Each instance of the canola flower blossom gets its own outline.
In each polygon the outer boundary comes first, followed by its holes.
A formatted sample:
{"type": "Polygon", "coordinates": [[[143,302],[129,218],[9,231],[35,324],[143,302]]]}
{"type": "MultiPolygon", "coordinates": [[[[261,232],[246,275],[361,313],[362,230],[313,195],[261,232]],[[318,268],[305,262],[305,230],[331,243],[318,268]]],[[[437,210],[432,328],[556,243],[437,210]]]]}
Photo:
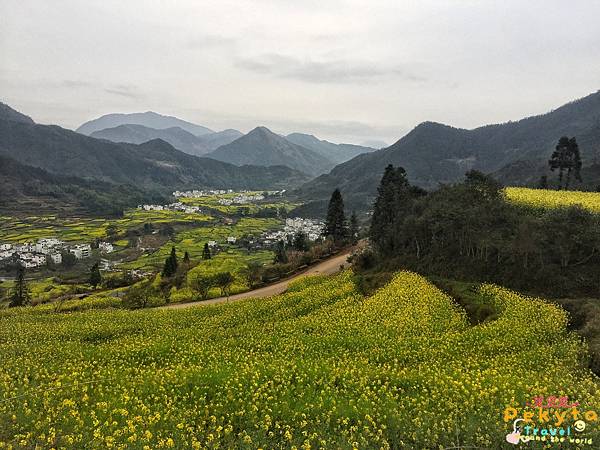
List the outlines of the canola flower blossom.
{"type": "Polygon", "coordinates": [[[465,446],[500,448],[507,432],[501,412],[511,402],[528,400],[533,395],[566,395],[599,410],[598,380],[581,365],[586,349],[574,334],[567,331],[567,314],[555,305],[491,285],[482,285],[479,294],[496,308],[497,319],[471,327],[462,309],[449,297],[416,273],[403,272],[369,298],[357,293],[350,271],[331,277],[309,277],[293,283],[287,293],[274,297],[184,310],[138,311],[100,310],[55,314],[30,308],[0,312],[0,448],[132,449],[179,448],[439,448],[465,446]]]}
{"type": "Polygon", "coordinates": [[[507,199],[515,204],[539,210],[559,208],[567,207],[575,205],[579,205],[588,210],[595,213],[600,213],[600,193],[590,192],[538,189],[515,187],[506,187],[505,191],[507,199]]]}

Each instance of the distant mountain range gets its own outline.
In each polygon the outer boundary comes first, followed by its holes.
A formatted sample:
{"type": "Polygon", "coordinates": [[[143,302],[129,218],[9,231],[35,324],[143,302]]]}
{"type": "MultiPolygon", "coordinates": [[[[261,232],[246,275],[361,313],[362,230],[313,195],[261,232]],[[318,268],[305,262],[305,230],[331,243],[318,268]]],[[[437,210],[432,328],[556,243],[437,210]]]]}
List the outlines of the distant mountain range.
{"type": "Polygon", "coordinates": [[[95,131],[89,135],[92,137],[118,142],[141,144],[154,139],[161,139],[169,143],[177,149],[189,154],[199,156],[203,155],[221,146],[229,143],[242,136],[242,133],[236,130],[227,130],[220,132],[213,132],[203,135],[197,136],[179,127],[174,127],[163,129],[157,129],[135,124],[124,124],[116,127],[95,131]]]}
{"type": "Polygon", "coordinates": [[[324,140],[320,140],[313,135],[298,133],[287,134],[286,139],[293,143],[314,151],[329,160],[337,164],[339,164],[353,158],[359,154],[373,152],[376,148],[362,146],[350,144],[335,144],[324,140]]]}
{"type": "MultiPolygon", "coordinates": [[[[277,189],[295,187],[308,180],[308,175],[284,166],[267,167],[246,165],[241,167],[207,158],[201,158],[183,153],[164,141],[157,139],[141,144],[114,143],[106,140],[93,138],[56,126],[38,125],[27,117],[2,104],[0,110],[0,156],[11,159],[13,168],[18,162],[20,169],[14,173],[27,178],[27,171],[21,167],[26,166],[42,169],[44,173],[36,172],[39,179],[47,178],[46,174],[59,177],[75,177],[80,180],[93,181],[104,188],[108,185],[135,185],[139,190],[169,193],[174,189],[187,188],[277,189]]],[[[21,184],[32,180],[23,179],[21,184]]],[[[13,183],[20,184],[13,178],[13,183]]]]}
{"type": "Polygon", "coordinates": [[[567,104],[549,113],[503,124],[490,125],[470,130],[456,128],[433,122],[422,123],[390,147],[370,153],[360,155],[335,167],[332,171],[305,184],[298,192],[301,198],[322,203],[336,187],[340,188],[349,202],[357,207],[366,208],[371,205],[384,169],[389,164],[405,167],[411,183],[430,189],[435,188],[441,183],[451,183],[461,179],[466,171],[473,169],[492,174],[502,182],[519,185],[536,183],[542,174],[547,174],[552,183],[554,175],[547,170],[547,162],[559,138],[564,135],[577,137],[579,143],[588,185],[600,181],[600,173],[594,170],[595,162],[600,155],[600,91],[579,100],[567,104]]]}
{"type": "Polygon", "coordinates": [[[113,128],[122,125],[141,125],[149,128],[160,129],[165,129],[174,127],[178,127],[196,136],[213,133],[213,130],[206,127],[191,123],[175,117],[162,115],[151,111],[141,113],[131,113],[127,114],[119,113],[115,113],[104,115],[96,119],[86,122],[79,127],[76,131],[81,134],[90,135],[94,132],[109,128],[113,128]]]}
{"type": "Polygon", "coordinates": [[[319,139],[309,134],[293,133],[285,137],[278,135],[263,127],[259,127],[251,131],[245,138],[241,132],[231,129],[215,132],[207,128],[172,117],[162,115],[152,112],[129,114],[110,114],[85,123],[76,131],[94,137],[121,143],[141,144],[153,139],[161,139],[169,143],[179,150],[192,155],[209,157],[238,165],[248,164],[265,166],[274,165],[285,165],[313,176],[325,173],[337,164],[348,160],[362,153],[374,151],[374,148],[349,144],[336,144],[319,139]],[[118,123],[118,125],[106,128],[99,128],[109,123],[118,123]],[[239,139],[241,140],[226,148],[219,149],[230,144],[239,139]],[[178,126],[169,126],[177,121],[178,126]],[[199,135],[198,128],[202,131],[199,135]]]}

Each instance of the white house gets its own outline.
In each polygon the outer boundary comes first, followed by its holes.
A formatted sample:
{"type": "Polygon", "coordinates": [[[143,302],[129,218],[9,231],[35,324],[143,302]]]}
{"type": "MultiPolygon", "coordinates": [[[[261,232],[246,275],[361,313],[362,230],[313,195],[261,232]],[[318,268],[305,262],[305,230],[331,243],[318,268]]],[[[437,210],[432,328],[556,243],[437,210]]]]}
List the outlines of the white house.
{"type": "Polygon", "coordinates": [[[99,249],[101,253],[110,253],[114,251],[114,245],[108,242],[100,242],[99,245],[99,249]]]}
{"type": "Polygon", "coordinates": [[[88,258],[91,254],[91,248],[90,244],[79,244],[69,249],[70,253],[74,254],[77,259],[81,259],[88,258]]]}
{"type": "Polygon", "coordinates": [[[35,245],[35,252],[40,253],[47,255],[52,252],[55,248],[64,244],[63,242],[58,239],[54,238],[44,238],[39,240],[35,245]]]}
{"type": "Polygon", "coordinates": [[[38,255],[30,253],[24,253],[20,255],[20,264],[26,268],[33,268],[38,267],[46,263],[46,257],[43,255],[38,255]]]}
{"type": "Polygon", "coordinates": [[[231,244],[235,244],[237,240],[236,237],[231,236],[227,238],[227,243],[231,244]]]}
{"type": "Polygon", "coordinates": [[[208,246],[211,247],[215,247],[217,246],[217,242],[213,240],[214,241],[208,241],[208,246]]]}
{"type": "Polygon", "coordinates": [[[22,243],[24,244],[19,244],[15,245],[15,250],[18,252],[30,252],[35,251],[35,245],[30,243],[22,243]]]}

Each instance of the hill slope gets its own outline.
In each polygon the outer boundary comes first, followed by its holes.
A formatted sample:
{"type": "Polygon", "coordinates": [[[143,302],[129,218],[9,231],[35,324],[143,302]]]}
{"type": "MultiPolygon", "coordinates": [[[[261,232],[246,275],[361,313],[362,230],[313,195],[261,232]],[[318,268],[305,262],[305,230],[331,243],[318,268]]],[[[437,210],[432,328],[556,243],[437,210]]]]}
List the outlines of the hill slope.
{"type": "Polygon", "coordinates": [[[221,131],[203,135],[198,137],[208,152],[215,150],[221,146],[226,145],[230,143],[243,136],[243,133],[237,130],[233,129],[227,129],[222,131],[221,131]]]}
{"type": "Polygon", "coordinates": [[[266,166],[275,165],[285,165],[310,175],[317,175],[325,172],[335,166],[332,161],[311,150],[293,143],[263,127],[257,127],[252,131],[229,144],[221,147],[205,156],[238,165],[251,164],[266,166]]]}
{"type": "Polygon", "coordinates": [[[23,164],[41,168],[53,173],[118,183],[134,183],[139,187],[166,190],[175,188],[204,187],[250,189],[289,188],[307,180],[305,175],[286,167],[266,167],[250,166],[240,167],[206,158],[200,158],[180,152],[162,140],[154,140],[140,145],[122,144],[96,139],[55,126],[48,126],[0,120],[0,154],[14,159],[23,164]]]}
{"type": "Polygon", "coordinates": [[[440,183],[449,183],[458,180],[470,169],[476,169],[487,173],[498,172],[498,177],[502,182],[504,177],[513,176],[512,183],[518,182],[515,171],[508,168],[516,164],[523,173],[517,178],[532,176],[537,180],[545,170],[545,164],[561,135],[576,136],[580,144],[584,166],[592,163],[600,154],[600,91],[584,98],[565,105],[549,113],[503,124],[485,126],[471,130],[460,129],[441,124],[429,122],[422,123],[390,147],[368,154],[363,154],[335,167],[329,174],[323,175],[303,186],[299,192],[302,197],[310,200],[326,198],[335,187],[340,187],[345,194],[364,208],[371,203],[385,166],[391,164],[404,167],[411,182],[425,188],[435,188],[440,183]]]}
{"type": "Polygon", "coordinates": [[[30,214],[34,212],[50,211],[54,213],[63,211],[99,214],[115,214],[127,207],[131,207],[144,202],[167,202],[166,197],[141,191],[130,185],[116,185],[106,182],[85,180],[77,177],[71,177],[52,174],[42,169],[25,165],[4,156],[0,156],[0,211],[7,213],[21,212],[30,214]]]}
{"type": "Polygon", "coordinates": [[[127,124],[92,132],[89,137],[109,140],[113,142],[121,142],[139,144],[155,139],[160,139],[169,143],[179,150],[189,154],[201,155],[206,152],[199,138],[179,127],[174,127],[163,129],[156,129],[134,124],[127,124]]]}
{"type": "Polygon", "coordinates": [[[195,135],[202,135],[214,132],[208,128],[179,119],[175,117],[162,115],[151,111],[142,113],[116,113],[104,115],[96,119],[91,120],[81,125],[76,131],[82,134],[89,135],[94,132],[108,128],[113,128],[118,126],[127,124],[142,125],[146,127],[157,129],[164,129],[174,127],[178,127],[195,135]]]}
{"type": "Polygon", "coordinates": [[[23,114],[15,110],[9,106],[1,102],[0,103],[0,120],[7,120],[25,123],[33,124],[34,122],[30,117],[23,114]]]}
{"type": "Polygon", "coordinates": [[[179,127],[174,127],[163,129],[157,129],[135,124],[126,124],[93,132],[90,137],[109,140],[113,142],[121,142],[139,144],[155,139],[161,139],[171,144],[173,147],[186,153],[198,156],[203,155],[221,146],[229,143],[243,135],[238,130],[228,130],[197,136],[179,127]]]}
{"type": "Polygon", "coordinates": [[[360,154],[372,152],[377,149],[368,147],[350,144],[335,144],[324,140],[320,140],[312,135],[300,133],[293,133],[286,136],[286,139],[291,142],[309,149],[332,161],[336,164],[339,164],[348,160],[360,154]]]}
{"type": "MultiPolygon", "coordinates": [[[[360,296],[349,271],[334,277],[306,277],[296,282],[282,295],[221,305],[174,311],[141,310],[135,311],[111,310],[53,314],[51,305],[0,311],[0,374],[5,392],[22,392],[24,376],[31,386],[64,386],[23,401],[0,402],[0,421],[7,446],[31,448],[54,432],[57,447],[80,448],[101,437],[115,447],[154,448],[292,448],[367,448],[419,449],[467,447],[502,449],[513,423],[503,421],[502,413],[507,406],[520,408],[538,392],[564,392],[565,380],[583,412],[599,409],[598,380],[582,363],[588,355],[587,345],[567,330],[568,315],[555,305],[485,284],[474,294],[497,314],[497,319],[472,327],[456,301],[416,274],[403,272],[371,297],[360,296]],[[96,417],[110,416],[109,425],[98,427],[96,417]]],[[[79,304],[93,305],[107,300],[97,294],[79,304]]],[[[574,423],[569,413],[565,423],[574,423]]]]}

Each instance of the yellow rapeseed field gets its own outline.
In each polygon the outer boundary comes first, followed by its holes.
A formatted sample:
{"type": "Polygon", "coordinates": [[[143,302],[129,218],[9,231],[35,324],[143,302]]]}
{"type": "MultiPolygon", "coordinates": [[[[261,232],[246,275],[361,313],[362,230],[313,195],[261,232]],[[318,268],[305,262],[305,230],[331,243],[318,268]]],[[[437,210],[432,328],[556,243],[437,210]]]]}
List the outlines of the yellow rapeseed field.
{"type": "MultiPolygon", "coordinates": [[[[566,328],[567,314],[557,306],[491,285],[483,285],[479,294],[497,308],[498,319],[471,327],[464,313],[452,299],[418,275],[403,271],[372,297],[357,295],[350,271],[331,277],[311,277],[297,282],[282,296],[184,310],[138,311],[103,310],[57,314],[33,308],[0,312],[0,448],[125,448],[144,449],[167,448],[458,448],[502,448],[509,425],[502,420],[506,405],[522,405],[536,395],[568,396],[589,408],[600,408],[597,379],[582,366],[586,347],[566,328]]],[[[589,436],[598,425],[590,423],[586,432],[589,436]]]]}
{"type": "Polygon", "coordinates": [[[600,193],[592,192],[570,191],[563,191],[514,187],[509,187],[505,189],[508,200],[520,205],[531,207],[537,209],[547,209],[575,205],[579,205],[593,212],[600,213],[600,193]]]}

